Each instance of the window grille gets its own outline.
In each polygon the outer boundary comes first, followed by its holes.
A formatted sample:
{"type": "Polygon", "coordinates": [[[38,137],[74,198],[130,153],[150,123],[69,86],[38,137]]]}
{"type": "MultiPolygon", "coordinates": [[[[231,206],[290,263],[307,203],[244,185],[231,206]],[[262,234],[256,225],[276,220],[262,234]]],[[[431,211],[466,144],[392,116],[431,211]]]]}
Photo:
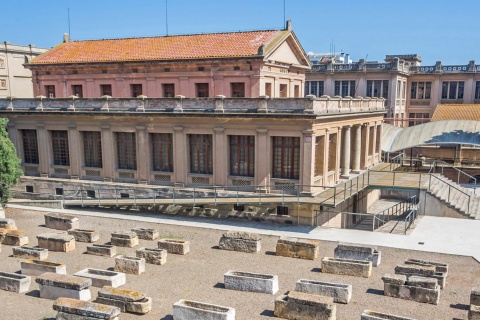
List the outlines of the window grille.
{"type": "Polygon", "coordinates": [[[152,149],[152,162],[154,171],[173,172],[173,139],[172,134],[166,133],[151,133],[152,149]]]}
{"type": "Polygon", "coordinates": [[[296,137],[273,137],[273,178],[292,179],[299,179],[300,148],[300,138],[296,137]]]}
{"type": "Polygon", "coordinates": [[[101,132],[89,131],[83,132],[84,152],[84,162],[86,167],[91,167],[102,168],[102,153],[101,136],[101,132]]]}
{"type": "Polygon", "coordinates": [[[247,176],[252,177],[254,176],[255,152],[255,136],[231,135],[233,136],[229,136],[230,144],[230,175],[237,176],[247,176]]]}
{"type": "Polygon", "coordinates": [[[24,157],[24,163],[33,164],[39,164],[38,147],[37,138],[37,134],[36,130],[24,129],[26,130],[22,130],[22,137],[24,157]]]}
{"type": "Polygon", "coordinates": [[[53,130],[55,131],[51,131],[52,142],[53,158],[54,165],[61,165],[68,166],[70,165],[69,160],[69,152],[68,135],[67,131],[57,130],[53,130]]]}
{"type": "Polygon", "coordinates": [[[117,155],[118,169],[128,169],[135,170],[137,169],[136,152],[136,140],[135,133],[123,132],[117,132],[117,155]]]}
{"type": "Polygon", "coordinates": [[[206,134],[193,134],[189,135],[190,157],[190,173],[213,174],[212,139],[212,135],[206,134]]]}

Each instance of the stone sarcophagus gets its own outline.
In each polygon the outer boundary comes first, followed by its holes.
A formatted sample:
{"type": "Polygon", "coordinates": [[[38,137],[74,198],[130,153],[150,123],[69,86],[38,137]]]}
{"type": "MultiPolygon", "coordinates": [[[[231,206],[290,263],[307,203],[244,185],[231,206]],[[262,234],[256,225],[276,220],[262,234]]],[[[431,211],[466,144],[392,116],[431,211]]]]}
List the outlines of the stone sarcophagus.
{"type": "Polygon", "coordinates": [[[158,231],[154,229],[138,228],[134,228],[130,230],[136,233],[139,239],[148,240],[154,240],[158,238],[159,237],[159,233],[158,231]]]}
{"type": "Polygon", "coordinates": [[[364,310],[361,316],[361,320],[416,320],[416,319],[399,316],[395,315],[377,312],[369,310],[364,310]]]}
{"type": "Polygon", "coordinates": [[[235,251],[250,253],[255,253],[261,251],[261,239],[258,234],[243,232],[237,232],[229,231],[223,234],[219,242],[219,248],[224,250],[235,251]]]}
{"type": "Polygon", "coordinates": [[[437,279],[417,276],[394,275],[386,274],[382,279],[384,283],[384,295],[396,298],[415,301],[421,303],[438,304],[440,296],[440,288],[437,279]]]}
{"type": "Polygon", "coordinates": [[[299,319],[320,320],[336,320],[336,306],[333,301],[333,298],[330,297],[320,296],[301,292],[291,291],[286,295],[281,295],[275,299],[274,316],[282,318],[295,320],[299,319]]]}
{"type": "Polygon", "coordinates": [[[79,228],[79,219],[76,217],[72,215],[61,213],[56,213],[50,212],[52,213],[49,213],[44,216],[45,222],[45,226],[48,228],[60,230],[64,230],[77,229],[79,228]]]}
{"type": "Polygon", "coordinates": [[[275,294],[278,290],[278,275],[263,274],[253,273],[234,271],[229,271],[224,274],[224,283],[226,289],[244,291],[257,292],[271,294],[275,294]]]}
{"type": "Polygon", "coordinates": [[[71,235],[64,233],[45,233],[37,236],[38,243],[38,247],[48,249],[49,251],[66,252],[75,250],[75,238],[71,235]]]}
{"type": "Polygon", "coordinates": [[[285,237],[281,237],[278,241],[276,247],[276,255],[280,256],[304,259],[312,260],[316,260],[318,258],[320,241],[285,237]]]}
{"type": "Polygon", "coordinates": [[[138,275],[144,272],[145,272],[145,259],[143,258],[131,257],[120,255],[122,256],[117,256],[115,259],[115,271],[123,272],[125,273],[138,275]]]}
{"type": "Polygon", "coordinates": [[[99,240],[100,236],[98,232],[94,230],[76,229],[71,229],[73,230],[68,230],[68,234],[74,236],[75,240],[78,242],[82,242],[91,243],[95,242],[99,240]]]}
{"type": "Polygon", "coordinates": [[[21,275],[14,273],[0,272],[0,290],[10,291],[14,292],[21,293],[28,291],[30,286],[31,280],[31,276],[21,275]]]}
{"type": "Polygon", "coordinates": [[[110,286],[105,286],[98,292],[98,296],[95,302],[106,305],[115,306],[119,308],[123,312],[127,312],[139,314],[145,314],[151,311],[152,305],[152,299],[141,292],[123,289],[116,289],[110,286]]]}
{"type": "Polygon", "coordinates": [[[67,298],[58,298],[53,305],[53,309],[58,312],[56,318],[56,319],[61,320],[79,320],[86,319],[91,320],[96,319],[115,320],[119,320],[120,310],[118,307],[112,306],[106,306],[102,304],[75,299],[67,298]]]}
{"type": "Polygon", "coordinates": [[[21,246],[19,247],[14,247],[13,250],[13,256],[19,258],[30,259],[30,258],[38,260],[44,260],[48,259],[48,249],[41,248],[28,246],[21,246]]]}
{"type": "Polygon", "coordinates": [[[189,243],[190,242],[186,240],[174,239],[163,238],[165,239],[160,239],[158,242],[158,248],[161,249],[167,250],[168,253],[175,254],[184,255],[188,253],[190,248],[189,243]]]}
{"type": "Polygon", "coordinates": [[[134,247],[138,245],[139,243],[139,239],[136,233],[131,231],[116,231],[111,234],[111,245],[121,247],[134,247]]]}
{"type": "Polygon", "coordinates": [[[347,243],[339,243],[334,251],[334,258],[346,259],[355,260],[363,260],[372,262],[372,266],[375,267],[379,266],[381,261],[381,252],[374,246],[363,245],[347,243]]]}
{"type": "Polygon", "coordinates": [[[352,296],[352,285],[346,284],[341,284],[321,281],[313,280],[301,279],[296,282],[295,291],[324,296],[333,298],[334,302],[347,304],[350,300],[352,296]]]}
{"type": "Polygon", "coordinates": [[[360,260],[338,259],[334,258],[326,257],[321,260],[321,269],[322,273],[326,273],[342,275],[346,275],[359,277],[370,278],[372,271],[372,262],[368,261],[360,260]]]}
{"type": "Polygon", "coordinates": [[[162,249],[148,248],[141,248],[136,250],[136,257],[139,258],[144,258],[146,263],[150,264],[161,265],[165,264],[167,261],[167,250],[162,249]]]}
{"type": "Polygon", "coordinates": [[[92,286],[102,288],[105,286],[109,286],[115,288],[124,285],[126,282],[126,276],[124,273],[90,268],[87,268],[75,273],[74,276],[92,279],[92,286]]]}
{"type": "Polygon", "coordinates": [[[48,261],[32,259],[21,260],[21,273],[27,275],[40,275],[47,272],[51,273],[66,274],[66,265],[58,263],[48,261]]]}
{"type": "Polygon", "coordinates": [[[29,241],[28,237],[25,232],[21,231],[22,230],[5,229],[1,228],[0,231],[0,237],[1,243],[5,245],[16,246],[20,246],[27,245],[29,241]]]}
{"type": "Polygon", "coordinates": [[[45,273],[38,276],[35,281],[39,284],[40,296],[41,298],[50,299],[57,299],[63,297],[86,301],[91,299],[91,294],[89,288],[92,284],[92,280],[90,279],[54,273],[45,273]]]}
{"type": "Polygon", "coordinates": [[[0,228],[6,229],[9,230],[16,230],[17,228],[15,222],[15,220],[7,218],[0,218],[0,228]]]}
{"type": "Polygon", "coordinates": [[[200,302],[182,299],[174,303],[173,308],[173,319],[178,320],[208,319],[211,320],[235,320],[235,309],[233,308],[216,305],[200,302]]]}
{"type": "Polygon", "coordinates": [[[116,255],[116,247],[112,245],[108,245],[92,244],[94,245],[89,245],[88,244],[86,253],[89,254],[103,256],[112,257],[116,255]]]}
{"type": "Polygon", "coordinates": [[[395,268],[395,274],[406,275],[407,277],[412,276],[417,276],[433,278],[438,280],[438,284],[442,290],[446,284],[446,273],[442,272],[437,272],[437,267],[433,265],[421,265],[407,264],[405,265],[397,265],[395,268]]]}
{"type": "Polygon", "coordinates": [[[406,264],[404,265],[409,265],[411,264],[421,266],[434,266],[437,273],[444,273],[448,276],[448,264],[444,263],[434,262],[425,260],[413,259],[406,259],[404,263],[406,264]]]}

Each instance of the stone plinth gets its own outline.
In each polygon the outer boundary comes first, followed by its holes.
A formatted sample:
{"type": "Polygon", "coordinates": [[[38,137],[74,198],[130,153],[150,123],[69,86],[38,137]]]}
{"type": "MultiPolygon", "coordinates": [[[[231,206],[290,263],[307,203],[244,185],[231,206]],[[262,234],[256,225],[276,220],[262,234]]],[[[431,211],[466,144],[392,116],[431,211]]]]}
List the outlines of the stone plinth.
{"type": "Polygon", "coordinates": [[[347,304],[350,300],[352,296],[352,285],[346,284],[341,284],[321,281],[313,280],[301,279],[296,282],[295,291],[300,292],[318,295],[329,297],[333,298],[334,302],[347,304]]]}
{"type": "Polygon", "coordinates": [[[38,260],[44,260],[48,259],[48,249],[26,246],[23,246],[19,247],[14,247],[13,250],[13,256],[19,258],[30,259],[30,258],[38,260]]]}
{"type": "Polygon", "coordinates": [[[145,259],[143,258],[130,257],[121,255],[115,258],[115,271],[119,271],[125,273],[138,275],[144,272],[145,272],[145,259]]]}
{"type": "Polygon", "coordinates": [[[158,242],[158,248],[167,250],[168,253],[175,254],[184,255],[188,253],[189,251],[189,241],[185,240],[173,239],[167,239],[163,238],[165,239],[160,239],[158,242]]]}
{"type": "Polygon", "coordinates": [[[134,228],[130,230],[136,233],[139,239],[148,240],[154,240],[158,238],[159,237],[159,233],[157,230],[153,229],[138,228],[134,228]]]}
{"type": "Polygon", "coordinates": [[[448,274],[448,264],[435,262],[431,261],[415,259],[408,259],[403,262],[407,265],[414,264],[412,265],[427,266],[434,266],[435,268],[435,272],[448,274]]]}
{"type": "Polygon", "coordinates": [[[21,260],[21,273],[25,275],[40,275],[47,272],[52,273],[62,274],[66,274],[66,265],[52,262],[48,261],[44,261],[32,259],[21,260]]]}
{"type": "Polygon", "coordinates": [[[90,268],[86,268],[74,274],[74,276],[92,279],[92,286],[102,288],[105,286],[109,286],[115,288],[124,285],[126,282],[126,274],[119,272],[115,272],[107,270],[103,270],[90,268]]]}
{"type": "Polygon", "coordinates": [[[326,273],[342,275],[346,275],[359,277],[370,278],[372,271],[372,262],[369,261],[359,260],[337,259],[335,258],[326,257],[322,259],[321,269],[322,273],[326,273]]]}
{"type": "Polygon", "coordinates": [[[131,231],[126,231],[124,232],[120,231],[116,231],[111,234],[111,244],[115,246],[122,247],[134,247],[138,245],[139,243],[139,239],[136,233],[131,231]]]}
{"type": "Polygon", "coordinates": [[[28,236],[24,232],[19,230],[5,229],[0,229],[0,238],[2,238],[2,244],[7,245],[16,246],[20,246],[27,245],[29,241],[28,236]]]}
{"type": "Polygon", "coordinates": [[[233,271],[231,270],[224,274],[224,283],[226,289],[244,291],[257,292],[271,294],[275,294],[278,290],[278,275],[263,274],[233,271]]]}
{"type": "Polygon", "coordinates": [[[440,295],[440,288],[436,279],[416,276],[407,278],[405,275],[394,275],[386,274],[382,279],[384,282],[384,295],[396,298],[415,301],[421,303],[438,304],[440,295]]]}
{"type": "Polygon", "coordinates": [[[21,275],[14,273],[0,272],[0,290],[10,291],[14,292],[21,293],[28,291],[30,286],[31,280],[30,276],[21,275]]]}
{"type": "Polygon", "coordinates": [[[395,268],[395,274],[407,275],[407,277],[414,276],[430,277],[438,280],[438,284],[442,290],[446,284],[446,273],[436,271],[436,266],[432,265],[419,265],[409,264],[407,265],[397,265],[395,268]]]}
{"type": "Polygon", "coordinates": [[[87,246],[87,254],[112,257],[117,254],[116,253],[116,247],[111,245],[104,245],[95,244],[87,246]]]}
{"type": "Polygon", "coordinates": [[[51,212],[53,213],[49,213],[44,216],[45,220],[45,226],[48,228],[60,230],[64,230],[77,229],[79,228],[79,219],[76,217],[72,215],[60,213],[55,213],[51,212]]]}
{"type": "Polygon", "coordinates": [[[139,258],[144,258],[146,263],[158,265],[162,265],[166,263],[167,261],[167,250],[161,249],[145,248],[141,248],[136,250],[136,257],[139,258]]]}
{"type": "Polygon", "coordinates": [[[261,239],[258,234],[243,232],[239,232],[229,231],[223,234],[219,242],[219,248],[224,250],[235,251],[250,253],[255,253],[261,251],[261,239]]]}
{"type": "Polygon", "coordinates": [[[416,320],[416,319],[399,316],[395,315],[377,312],[369,310],[364,310],[361,316],[361,320],[416,320]]]}
{"type": "Polygon", "coordinates": [[[37,236],[38,243],[38,247],[47,249],[50,251],[63,252],[67,252],[75,250],[75,238],[71,235],[64,233],[45,233],[37,236]]]}
{"type": "Polygon", "coordinates": [[[235,309],[233,308],[216,305],[200,302],[189,300],[182,299],[174,303],[173,308],[173,318],[176,320],[190,320],[194,319],[217,320],[235,320],[235,309]]]}
{"type": "Polygon", "coordinates": [[[316,260],[318,258],[319,248],[319,241],[315,240],[309,240],[296,238],[282,237],[278,241],[276,247],[276,255],[280,256],[304,259],[312,260],[316,260]]]}
{"type": "Polygon", "coordinates": [[[91,279],[52,273],[45,273],[37,277],[35,281],[39,284],[41,298],[50,299],[57,299],[63,297],[86,301],[91,299],[91,295],[89,288],[92,283],[91,279]]]}
{"type": "Polygon", "coordinates": [[[77,229],[73,229],[68,231],[68,234],[74,236],[74,237],[77,242],[81,242],[92,243],[98,241],[100,236],[98,232],[94,230],[77,229]]]}
{"type": "Polygon", "coordinates": [[[375,246],[362,245],[346,243],[339,243],[334,251],[334,258],[346,259],[355,260],[363,260],[372,262],[372,266],[375,267],[379,266],[381,261],[381,252],[377,250],[375,246]]]}
{"type": "Polygon", "coordinates": [[[141,292],[123,289],[116,289],[110,286],[106,286],[98,292],[98,296],[95,302],[107,305],[115,306],[119,308],[123,312],[129,312],[139,314],[146,314],[151,310],[152,306],[152,299],[141,292]]]}
{"type": "Polygon", "coordinates": [[[9,230],[16,230],[17,228],[14,220],[13,219],[5,218],[0,218],[0,228],[6,229],[9,230]]]}
{"type": "Polygon", "coordinates": [[[106,305],[91,302],[74,299],[66,298],[58,298],[55,302],[53,306],[54,310],[58,311],[56,319],[65,320],[105,319],[108,320],[118,320],[121,312],[119,308],[112,306],[104,306],[106,305]]]}
{"type": "Polygon", "coordinates": [[[475,305],[476,305],[480,306],[480,287],[475,287],[477,288],[472,288],[472,290],[470,296],[470,304],[475,305]]]}
{"type": "Polygon", "coordinates": [[[274,315],[281,318],[296,320],[298,319],[319,320],[336,320],[336,306],[333,301],[334,298],[293,291],[291,291],[286,295],[282,295],[276,298],[275,301],[274,315]]]}

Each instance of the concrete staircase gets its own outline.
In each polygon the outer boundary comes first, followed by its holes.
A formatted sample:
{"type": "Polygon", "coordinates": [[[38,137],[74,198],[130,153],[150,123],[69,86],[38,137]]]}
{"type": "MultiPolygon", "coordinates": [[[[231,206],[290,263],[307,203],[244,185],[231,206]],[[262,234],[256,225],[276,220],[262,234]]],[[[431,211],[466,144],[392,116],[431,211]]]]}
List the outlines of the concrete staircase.
{"type": "Polygon", "coordinates": [[[476,195],[470,190],[461,186],[444,176],[437,174],[432,174],[427,186],[427,192],[458,212],[463,215],[471,219],[480,219],[480,195],[476,195]]]}

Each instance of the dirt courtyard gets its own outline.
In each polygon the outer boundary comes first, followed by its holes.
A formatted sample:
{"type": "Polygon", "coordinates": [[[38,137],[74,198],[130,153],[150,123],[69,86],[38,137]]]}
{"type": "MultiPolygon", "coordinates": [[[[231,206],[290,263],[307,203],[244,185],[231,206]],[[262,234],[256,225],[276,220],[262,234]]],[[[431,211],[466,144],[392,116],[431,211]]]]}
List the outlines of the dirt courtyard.
{"type": "MultiPolygon", "coordinates": [[[[115,219],[80,216],[80,228],[97,230],[100,234],[99,244],[109,243],[110,233],[116,230],[129,230],[135,227],[154,228],[160,232],[160,237],[190,240],[190,253],[184,256],[168,254],[166,265],[146,265],[146,272],[140,275],[127,275],[127,283],[122,288],[144,292],[153,299],[152,312],[143,316],[126,313],[121,314],[121,320],[136,319],[172,320],[172,304],[182,298],[235,308],[237,320],[273,319],[274,297],[294,289],[297,279],[310,279],[349,284],[353,285],[353,295],[349,304],[337,304],[337,320],[359,320],[362,311],[366,309],[409,317],[419,320],[451,319],[455,320],[466,319],[471,288],[480,285],[480,265],[473,258],[388,248],[379,246],[382,253],[382,264],[374,270],[370,279],[320,273],[321,260],[313,261],[274,256],[277,237],[262,235],[262,250],[256,254],[218,250],[218,242],[223,232],[216,230],[158,224],[115,219]],[[414,258],[449,263],[449,270],[446,287],[441,292],[439,305],[430,305],[383,296],[383,284],[381,277],[387,273],[394,273],[394,267],[408,258],[414,258]],[[279,275],[279,291],[275,295],[227,290],[223,285],[223,274],[229,270],[279,275]]],[[[54,319],[57,312],[52,309],[53,301],[39,298],[38,285],[33,278],[28,293],[19,294],[0,290],[0,319],[10,320],[54,319]]],[[[64,263],[70,275],[84,268],[108,269],[114,267],[116,259],[85,254],[87,243],[76,242],[76,250],[68,253],[49,252],[49,261],[64,263]]],[[[18,228],[28,234],[30,246],[37,246],[36,235],[54,230],[45,228],[43,213],[18,209],[8,209],[5,217],[14,219],[18,228]]],[[[16,273],[20,270],[20,259],[12,257],[12,246],[2,245],[0,256],[0,271],[16,273]]],[[[135,255],[135,249],[140,247],[157,248],[157,241],[140,240],[140,245],[135,248],[117,248],[117,254],[135,255]]],[[[332,256],[336,243],[323,241],[320,245],[320,257],[332,256]]],[[[92,300],[96,298],[99,288],[91,287],[92,300]]]]}

